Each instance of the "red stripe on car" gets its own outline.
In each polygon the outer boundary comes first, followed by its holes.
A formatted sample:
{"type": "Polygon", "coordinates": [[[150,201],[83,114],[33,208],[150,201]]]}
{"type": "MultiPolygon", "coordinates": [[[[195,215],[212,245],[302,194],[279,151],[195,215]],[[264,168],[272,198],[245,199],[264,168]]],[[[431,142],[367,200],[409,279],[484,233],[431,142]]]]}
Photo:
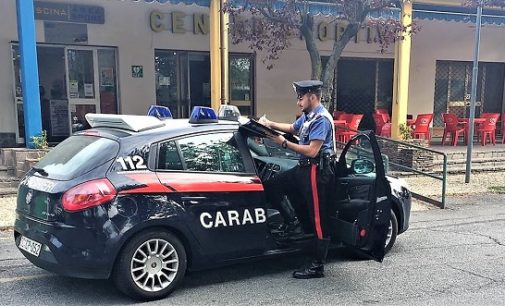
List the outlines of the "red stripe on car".
{"type": "Polygon", "coordinates": [[[263,191],[264,189],[260,179],[256,176],[242,176],[231,174],[218,174],[196,173],[188,173],[173,172],[169,173],[158,173],[159,178],[162,183],[170,188],[174,189],[178,192],[236,192],[259,191],[263,191]]]}

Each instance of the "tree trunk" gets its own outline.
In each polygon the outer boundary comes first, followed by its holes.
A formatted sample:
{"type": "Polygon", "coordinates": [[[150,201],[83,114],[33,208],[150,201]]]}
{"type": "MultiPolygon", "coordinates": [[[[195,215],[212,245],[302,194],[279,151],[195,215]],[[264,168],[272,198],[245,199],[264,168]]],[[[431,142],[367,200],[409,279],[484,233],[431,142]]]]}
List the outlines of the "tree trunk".
{"type": "Polygon", "coordinates": [[[334,86],[334,73],[339,59],[345,47],[350,40],[358,33],[361,24],[355,23],[349,23],[344,32],[340,38],[334,42],[332,53],[328,61],[324,70],[322,79],[323,83],[323,95],[322,102],[324,106],[328,109],[336,109],[336,105],[333,105],[334,103],[331,98],[331,94],[334,86]]]}
{"type": "Polygon", "coordinates": [[[311,62],[311,79],[315,79],[319,80],[321,77],[321,59],[314,36],[313,31],[313,27],[314,23],[313,16],[305,13],[302,17],[302,24],[300,28],[301,33],[305,40],[306,48],[309,53],[311,62]]]}

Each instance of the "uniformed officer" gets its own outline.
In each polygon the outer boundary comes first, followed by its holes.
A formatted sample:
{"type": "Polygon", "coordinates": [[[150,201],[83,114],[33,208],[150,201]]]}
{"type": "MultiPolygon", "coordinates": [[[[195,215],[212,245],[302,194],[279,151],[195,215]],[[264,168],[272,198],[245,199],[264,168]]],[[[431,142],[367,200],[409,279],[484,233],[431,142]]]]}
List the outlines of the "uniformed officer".
{"type": "Polygon", "coordinates": [[[317,80],[307,80],[292,83],[297,95],[297,105],[302,109],[302,114],[293,124],[272,122],[263,116],[259,122],[271,128],[300,136],[298,144],[288,141],[282,136],[272,136],[272,140],[283,147],[291,149],[299,154],[299,162],[297,166],[274,177],[265,183],[265,189],[270,202],[275,206],[280,206],[284,196],[293,190],[299,191],[307,204],[311,222],[317,237],[313,261],[306,267],[293,273],[293,277],[302,279],[309,278],[324,277],[324,268],[323,264],[326,258],[330,240],[327,225],[327,214],[326,209],[327,187],[334,177],[333,169],[331,162],[335,155],[335,148],[333,118],[320,102],[322,82],[317,80]]]}

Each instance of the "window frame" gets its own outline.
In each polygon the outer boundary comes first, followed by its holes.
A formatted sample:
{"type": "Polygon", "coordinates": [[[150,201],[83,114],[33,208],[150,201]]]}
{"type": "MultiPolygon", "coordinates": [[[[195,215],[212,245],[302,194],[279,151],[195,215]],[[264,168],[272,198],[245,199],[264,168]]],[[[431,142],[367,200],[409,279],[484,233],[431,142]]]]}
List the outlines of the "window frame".
{"type": "Polygon", "coordinates": [[[215,131],[210,131],[182,135],[169,138],[160,141],[156,143],[156,159],[154,162],[154,172],[182,172],[189,173],[222,174],[245,176],[257,175],[250,153],[247,147],[243,142],[242,138],[239,132],[235,130],[219,130],[215,131]],[[232,134],[232,136],[235,140],[237,144],[237,148],[242,160],[244,167],[244,171],[242,172],[209,171],[197,171],[188,169],[180,148],[179,140],[193,137],[213,135],[214,134],[232,134]],[[183,168],[182,170],[166,169],[159,169],[159,157],[161,145],[170,141],[174,141],[176,145],[178,155],[181,161],[183,168]]]}
{"type": "Polygon", "coordinates": [[[246,106],[246,102],[249,102],[249,105],[252,117],[256,116],[256,73],[256,61],[254,53],[229,53],[229,59],[236,58],[246,58],[250,60],[251,65],[249,74],[250,78],[250,92],[251,96],[249,101],[245,100],[233,100],[232,97],[231,71],[231,65],[229,68],[229,73],[230,77],[229,84],[229,100],[230,104],[242,107],[246,106]]]}

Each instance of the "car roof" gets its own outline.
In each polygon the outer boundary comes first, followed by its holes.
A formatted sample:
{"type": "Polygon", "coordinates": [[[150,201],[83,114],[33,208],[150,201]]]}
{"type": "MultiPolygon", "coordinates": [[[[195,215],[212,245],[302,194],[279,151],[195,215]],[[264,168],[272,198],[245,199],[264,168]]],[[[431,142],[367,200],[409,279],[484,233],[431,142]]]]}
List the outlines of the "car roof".
{"type": "MultiPolygon", "coordinates": [[[[104,136],[110,135],[114,138],[118,139],[131,136],[152,138],[151,141],[156,141],[159,139],[165,139],[193,133],[206,132],[224,130],[237,130],[240,124],[236,121],[220,120],[215,123],[189,123],[189,119],[168,119],[166,120],[159,120],[160,124],[155,125],[138,131],[134,131],[129,128],[123,128],[116,125],[108,126],[105,124],[100,125],[87,130],[76,133],[78,135],[93,134],[95,131],[104,136]]],[[[147,116],[137,116],[139,117],[154,118],[147,116]]]]}

